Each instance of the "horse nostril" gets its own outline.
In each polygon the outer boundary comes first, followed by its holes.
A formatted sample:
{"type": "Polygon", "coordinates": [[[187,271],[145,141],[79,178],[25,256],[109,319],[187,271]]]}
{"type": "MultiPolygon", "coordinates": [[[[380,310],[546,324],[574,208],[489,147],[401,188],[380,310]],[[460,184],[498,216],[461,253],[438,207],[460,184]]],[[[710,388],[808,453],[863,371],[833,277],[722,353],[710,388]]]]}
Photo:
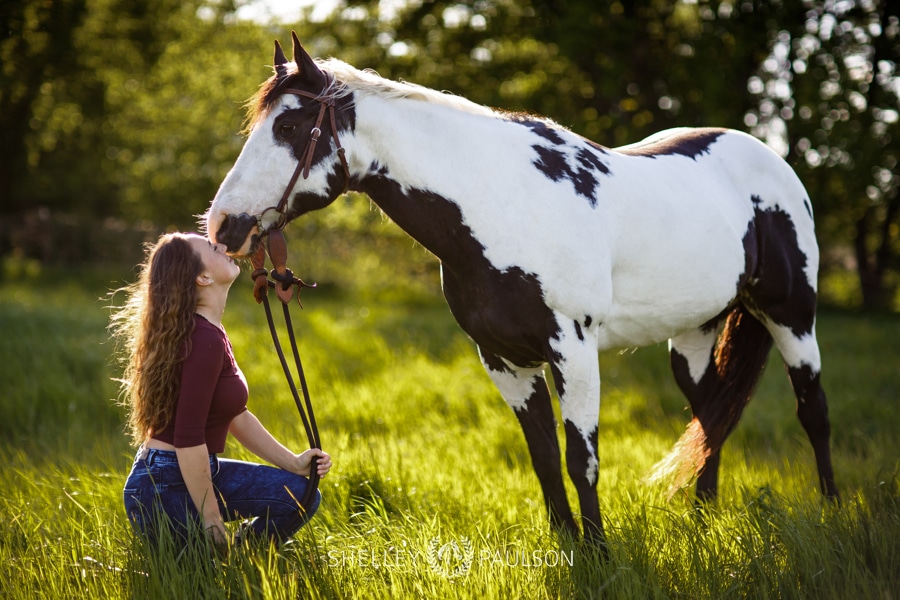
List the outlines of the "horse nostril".
{"type": "Polygon", "coordinates": [[[229,228],[231,219],[230,215],[225,214],[222,218],[217,231],[217,235],[221,235],[227,232],[228,228],[229,228]]]}
{"type": "Polygon", "coordinates": [[[216,242],[224,244],[230,253],[238,252],[243,246],[252,230],[257,225],[257,219],[245,213],[237,215],[225,215],[222,220],[215,235],[216,242]]]}

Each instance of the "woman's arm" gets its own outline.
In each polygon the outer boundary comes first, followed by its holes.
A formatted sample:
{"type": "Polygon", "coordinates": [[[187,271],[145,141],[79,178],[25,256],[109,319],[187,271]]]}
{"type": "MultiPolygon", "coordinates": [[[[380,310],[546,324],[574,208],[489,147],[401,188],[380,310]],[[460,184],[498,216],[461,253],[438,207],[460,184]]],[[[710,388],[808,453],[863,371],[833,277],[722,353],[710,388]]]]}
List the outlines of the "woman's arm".
{"type": "Polygon", "coordinates": [[[323,478],[331,468],[331,460],[328,454],[318,449],[311,449],[299,454],[295,454],[273,437],[250,411],[245,411],[232,420],[229,431],[244,446],[258,457],[280,468],[309,477],[311,461],[314,456],[319,457],[317,472],[323,478]]]}
{"type": "Polygon", "coordinates": [[[212,482],[207,445],[202,445],[184,448],[175,448],[180,470],[188,491],[195,506],[202,519],[203,527],[212,534],[216,544],[224,544],[226,540],[226,531],[223,518],[220,513],[212,482]]]}

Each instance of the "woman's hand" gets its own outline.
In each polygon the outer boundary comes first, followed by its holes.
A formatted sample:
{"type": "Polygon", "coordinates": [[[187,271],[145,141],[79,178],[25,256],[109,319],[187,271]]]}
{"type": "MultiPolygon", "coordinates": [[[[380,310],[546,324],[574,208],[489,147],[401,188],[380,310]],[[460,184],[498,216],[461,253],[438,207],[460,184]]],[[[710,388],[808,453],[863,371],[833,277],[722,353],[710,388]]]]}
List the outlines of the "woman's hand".
{"type": "Polygon", "coordinates": [[[210,537],[218,553],[223,556],[227,556],[229,544],[228,541],[228,534],[223,520],[220,514],[216,514],[202,517],[203,526],[206,532],[210,537]]]}
{"type": "Polygon", "coordinates": [[[319,449],[313,448],[296,455],[294,467],[289,470],[300,475],[310,477],[310,467],[314,456],[318,458],[316,471],[320,478],[324,478],[331,469],[332,464],[330,455],[319,449]]]}
{"type": "Polygon", "coordinates": [[[318,457],[317,472],[323,478],[329,471],[332,465],[330,455],[319,449],[311,449],[299,454],[295,454],[273,437],[250,411],[244,411],[232,420],[229,431],[238,441],[257,456],[285,470],[308,477],[310,476],[310,465],[313,457],[318,457]]]}
{"type": "Polygon", "coordinates": [[[218,552],[222,555],[227,554],[228,542],[228,533],[216,499],[216,493],[212,482],[208,448],[203,444],[194,447],[180,448],[175,449],[180,472],[197,511],[201,516],[203,526],[218,552]]]}

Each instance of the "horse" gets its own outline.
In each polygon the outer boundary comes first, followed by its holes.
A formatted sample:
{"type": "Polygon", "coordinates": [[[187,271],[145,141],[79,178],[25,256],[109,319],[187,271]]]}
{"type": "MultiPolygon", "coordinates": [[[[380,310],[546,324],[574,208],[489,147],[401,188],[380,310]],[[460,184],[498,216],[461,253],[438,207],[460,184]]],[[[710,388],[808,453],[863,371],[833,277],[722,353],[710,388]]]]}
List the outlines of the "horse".
{"type": "Polygon", "coordinates": [[[607,548],[597,495],[600,386],[598,351],[668,342],[672,372],[692,411],[692,421],[657,471],[679,489],[694,480],[699,505],[716,498],[721,446],[742,416],[774,342],[783,359],[797,402],[797,415],[813,447],[822,494],[838,498],[831,461],[827,401],[820,381],[821,357],[815,334],[818,256],[811,203],[803,184],[782,158],[749,134],[718,128],[676,128],[614,150],[590,141],[543,117],[490,109],[463,98],[409,83],[389,80],[334,59],[312,59],[293,32],[293,62],[275,42],[274,73],[250,100],[248,139],[205,214],[207,234],[236,257],[252,254],[267,231],[331,203],[346,190],[364,193],[391,219],[440,260],[442,290],[454,318],[475,343],[484,368],[520,422],[552,527],[607,548]],[[557,391],[565,436],[567,469],[580,503],[580,529],[564,490],[560,449],[545,368],[548,364],[557,391]]]}

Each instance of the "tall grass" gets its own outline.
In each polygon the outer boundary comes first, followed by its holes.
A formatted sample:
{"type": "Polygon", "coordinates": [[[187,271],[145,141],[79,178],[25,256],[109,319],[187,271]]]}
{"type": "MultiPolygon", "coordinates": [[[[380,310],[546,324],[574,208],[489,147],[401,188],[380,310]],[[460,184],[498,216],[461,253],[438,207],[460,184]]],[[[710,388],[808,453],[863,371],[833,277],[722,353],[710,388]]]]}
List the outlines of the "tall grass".
{"type": "MultiPolygon", "coordinates": [[[[900,381],[897,366],[900,318],[824,312],[818,320],[824,360],[823,378],[831,403],[836,471],[844,502],[838,507],[823,502],[818,495],[811,449],[793,414],[794,401],[776,354],[742,423],[724,448],[720,501],[699,512],[686,494],[666,503],[660,490],[643,484],[643,477],[677,438],[687,419],[685,404],[671,378],[664,346],[601,355],[600,498],[610,545],[610,559],[603,563],[587,549],[549,531],[538,485],[518,423],[482,371],[470,341],[458,329],[439,297],[345,297],[333,292],[304,291],[305,311],[293,315],[324,443],[336,466],[322,484],[324,503],[312,523],[284,548],[241,547],[218,559],[201,548],[148,549],[131,534],[121,505],[121,489],[131,457],[116,396],[102,293],[117,283],[84,273],[81,278],[0,282],[0,598],[444,598],[574,597],[639,598],[895,598],[900,588],[900,444],[897,434],[900,381]]],[[[260,315],[243,278],[233,291],[224,320],[251,388],[250,408],[282,441],[301,449],[305,439],[260,315]]],[[[253,458],[230,441],[227,456],[253,458]]]]}

